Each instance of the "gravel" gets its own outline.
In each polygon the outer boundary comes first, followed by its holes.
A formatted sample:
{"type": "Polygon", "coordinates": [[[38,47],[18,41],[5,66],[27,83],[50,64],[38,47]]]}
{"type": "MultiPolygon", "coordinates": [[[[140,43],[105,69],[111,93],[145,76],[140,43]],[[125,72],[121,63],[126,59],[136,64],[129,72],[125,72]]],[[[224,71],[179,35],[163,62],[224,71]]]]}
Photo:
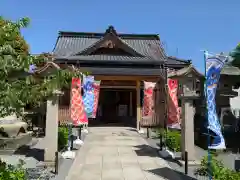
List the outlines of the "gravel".
{"type": "Polygon", "coordinates": [[[55,176],[53,173],[52,169],[48,168],[28,168],[26,169],[27,173],[27,179],[30,180],[49,180],[55,176]]]}

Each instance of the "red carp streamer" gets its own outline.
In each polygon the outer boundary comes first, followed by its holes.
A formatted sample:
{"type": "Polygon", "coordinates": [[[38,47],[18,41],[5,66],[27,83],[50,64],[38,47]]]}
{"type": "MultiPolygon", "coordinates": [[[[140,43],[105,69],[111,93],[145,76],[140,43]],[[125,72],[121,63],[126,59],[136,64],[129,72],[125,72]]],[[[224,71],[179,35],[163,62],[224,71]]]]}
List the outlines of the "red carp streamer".
{"type": "Polygon", "coordinates": [[[177,80],[169,79],[168,80],[169,97],[168,106],[168,121],[167,123],[169,127],[176,128],[180,129],[180,123],[181,125],[180,116],[180,109],[178,105],[178,99],[177,95],[178,89],[178,82],[177,80]]]}
{"type": "Polygon", "coordinates": [[[81,92],[81,79],[79,78],[73,78],[72,81],[71,98],[71,118],[73,122],[74,125],[88,124],[88,119],[86,115],[85,109],[83,103],[81,92]]]}
{"type": "Polygon", "coordinates": [[[144,81],[144,95],[143,110],[142,115],[143,113],[143,117],[146,116],[152,116],[153,114],[153,108],[154,102],[153,97],[153,93],[156,83],[150,82],[148,82],[144,81]]]}

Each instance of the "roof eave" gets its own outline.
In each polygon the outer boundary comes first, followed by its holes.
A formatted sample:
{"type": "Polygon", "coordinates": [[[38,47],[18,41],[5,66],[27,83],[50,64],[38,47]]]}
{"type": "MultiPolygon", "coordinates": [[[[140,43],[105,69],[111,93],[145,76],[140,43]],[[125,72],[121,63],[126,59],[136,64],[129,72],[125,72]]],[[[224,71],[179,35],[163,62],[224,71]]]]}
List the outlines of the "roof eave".
{"type": "Polygon", "coordinates": [[[169,78],[182,78],[188,76],[190,74],[196,74],[194,75],[200,78],[203,78],[204,76],[204,75],[200,73],[197,69],[194,68],[192,64],[188,67],[186,67],[177,71],[170,73],[168,75],[169,78]]]}
{"type": "Polygon", "coordinates": [[[125,64],[134,65],[139,64],[145,65],[143,64],[150,65],[162,65],[166,62],[162,61],[150,60],[81,60],[77,59],[61,58],[55,58],[54,62],[57,63],[75,64],[81,63],[96,64],[94,63],[103,64],[117,64],[115,65],[125,64]]]}

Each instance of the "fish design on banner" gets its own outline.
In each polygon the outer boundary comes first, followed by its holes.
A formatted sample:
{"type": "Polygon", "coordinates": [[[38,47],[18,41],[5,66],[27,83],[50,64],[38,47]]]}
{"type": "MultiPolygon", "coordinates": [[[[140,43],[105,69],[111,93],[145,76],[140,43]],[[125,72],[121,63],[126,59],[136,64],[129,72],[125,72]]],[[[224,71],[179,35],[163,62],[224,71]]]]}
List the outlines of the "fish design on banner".
{"type": "Polygon", "coordinates": [[[148,116],[152,116],[153,112],[153,107],[154,103],[153,96],[153,91],[155,87],[156,83],[152,82],[148,82],[144,81],[144,94],[143,107],[143,111],[142,113],[143,117],[148,116]]]}
{"type": "Polygon", "coordinates": [[[211,57],[207,55],[209,54],[205,54],[206,60],[206,81],[205,85],[206,87],[206,91],[205,92],[207,96],[207,101],[208,115],[207,113],[208,121],[208,127],[211,132],[210,134],[214,133],[213,134],[213,140],[209,145],[209,149],[225,149],[226,147],[224,138],[222,134],[222,130],[218,115],[217,116],[216,107],[216,101],[215,103],[216,92],[220,77],[220,74],[226,60],[226,57],[220,56],[213,56],[211,57]]]}
{"type": "Polygon", "coordinates": [[[83,91],[84,89],[83,101],[85,109],[86,112],[88,117],[92,117],[94,106],[94,90],[93,86],[94,82],[94,77],[92,76],[84,76],[83,81],[83,91]]]}
{"type": "Polygon", "coordinates": [[[97,111],[98,107],[99,96],[100,90],[100,85],[101,81],[97,81],[95,80],[93,84],[94,94],[94,105],[93,109],[92,118],[96,118],[97,111]]]}
{"type": "Polygon", "coordinates": [[[181,129],[180,114],[180,109],[178,105],[178,99],[177,95],[178,89],[178,81],[173,79],[168,79],[168,88],[169,92],[168,113],[168,119],[167,126],[171,128],[181,129]]]}
{"type": "Polygon", "coordinates": [[[81,93],[81,79],[79,78],[72,78],[71,96],[71,118],[75,126],[83,124],[87,124],[88,123],[88,119],[85,112],[82,98],[81,93]]]}

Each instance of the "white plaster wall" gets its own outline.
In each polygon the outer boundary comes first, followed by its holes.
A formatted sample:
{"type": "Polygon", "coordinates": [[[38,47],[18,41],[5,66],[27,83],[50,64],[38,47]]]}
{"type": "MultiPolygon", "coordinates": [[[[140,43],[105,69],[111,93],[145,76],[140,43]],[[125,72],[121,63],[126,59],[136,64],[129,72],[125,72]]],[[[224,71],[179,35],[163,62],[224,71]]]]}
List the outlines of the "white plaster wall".
{"type": "Polygon", "coordinates": [[[236,89],[232,89],[237,92],[238,92],[238,96],[231,98],[230,99],[230,105],[231,109],[240,109],[240,88],[236,89]]]}

